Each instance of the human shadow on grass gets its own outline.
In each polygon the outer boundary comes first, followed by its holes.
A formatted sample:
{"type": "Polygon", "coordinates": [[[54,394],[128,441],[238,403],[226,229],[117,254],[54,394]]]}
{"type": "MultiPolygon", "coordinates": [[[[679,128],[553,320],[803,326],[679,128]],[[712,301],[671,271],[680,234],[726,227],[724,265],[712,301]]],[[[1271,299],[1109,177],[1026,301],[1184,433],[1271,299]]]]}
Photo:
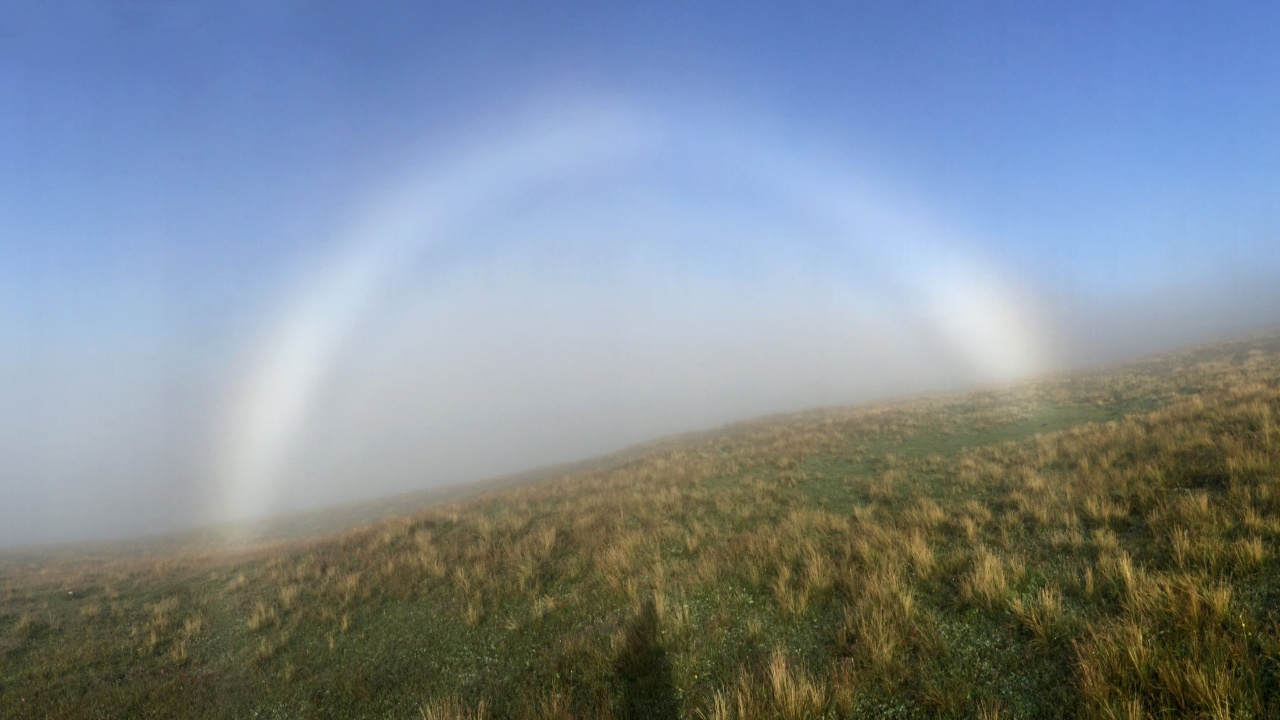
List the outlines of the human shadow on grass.
{"type": "Polygon", "coordinates": [[[615,659],[614,669],[619,688],[618,715],[625,720],[665,720],[679,718],[679,709],[670,662],[665,651],[658,642],[658,618],[653,599],[648,599],[628,628],[626,644],[615,659]]]}

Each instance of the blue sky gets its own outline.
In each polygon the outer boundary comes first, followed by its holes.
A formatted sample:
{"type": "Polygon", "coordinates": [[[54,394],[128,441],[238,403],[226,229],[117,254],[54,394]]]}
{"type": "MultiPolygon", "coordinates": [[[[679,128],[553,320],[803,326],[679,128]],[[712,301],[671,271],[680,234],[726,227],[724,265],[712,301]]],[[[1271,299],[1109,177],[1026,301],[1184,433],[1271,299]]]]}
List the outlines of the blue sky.
{"type": "Polygon", "coordinates": [[[550,93],[609,92],[665,103],[717,105],[868,163],[967,226],[1029,272],[1102,290],[1185,275],[1192,263],[1252,263],[1259,252],[1271,252],[1280,151],[1273,124],[1280,115],[1280,57],[1272,42],[1280,20],[1274,7],[1083,3],[1049,9],[1020,4],[838,3],[827,6],[653,4],[621,11],[596,4],[415,4],[377,13],[357,4],[87,2],[19,5],[0,29],[0,80],[10,101],[0,113],[0,196],[11,233],[42,246],[38,260],[101,267],[99,254],[165,255],[167,265],[221,263],[229,274],[303,250],[339,207],[409,147],[447,138],[476,119],[511,111],[530,98],[550,93]],[[160,234],[163,254],[147,243],[160,234]]]}
{"type": "Polygon", "coordinates": [[[292,448],[248,475],[291,474],[256,511],[478,478],[738,417],[996,380],[1274,325],[1280,319],[1280,8],[1271,3],[648,3],[10,2],[0,12],[0,428],[9,464],[0,467],[0,507],[20,508],[0,543],[167,527],[211,519],[193,511],[229,481],[220,477],[228,421],[252,405],[243,387],[266,387],[272,378],[311,378],[277,419],[292,448]],[[377,264],[362,226],[408,237],[439,226],[442,239],[398,255],[382,239],[381,263],[358,283],[341,270],[345,258],[377,264]],[[1055,349],[1031,362],[999,364],[1015,351],[996,342],[1028,324],[1055,349]],[[728,367],[723,387],[697,368],[732,365],[745,348],[765,348],[759,367],[728,367]],[[329,348],[309,372],[268,348],[329,348]],[[288,328],[315,316],[348,318],[291,344],[288,328]],[[617,153],[634,121],[666,145],[617,153]],[[451,416],[387,407],[388,397],[453,408],[451,416]],[[438,213],[388,231],[389,207],[438,213]],[[453,378],[450,392],[405,369],[417,364],[453,378]],[[653,383],[632,383],[642,361],[667,369],[653,383]],[[507,427],[502,463],[481,438],[507,427]],[[534,168],[512,171],[502,165],[535,147],[534,168]],[[768,355],[781,336],[809,354],[768,355]],[[501,417],[464,409],[518,401],[501,417]],[[882,383],[848,384],[850,367],[882,383]],[[511,333],[509,342],[479,341],[478,334],[511,333]]]}

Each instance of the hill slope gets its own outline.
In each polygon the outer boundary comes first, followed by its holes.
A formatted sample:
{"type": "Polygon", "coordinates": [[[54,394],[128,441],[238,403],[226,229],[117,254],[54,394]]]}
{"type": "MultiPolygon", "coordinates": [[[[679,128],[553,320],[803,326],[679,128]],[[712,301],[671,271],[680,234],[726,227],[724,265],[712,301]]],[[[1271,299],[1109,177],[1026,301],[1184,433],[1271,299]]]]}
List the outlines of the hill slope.
{"type": "Polygon", "coordinates": [[[1055,378],[1015,388],[763,419],[669,443],[547,480],[392,518],[341,534],[247,549],[9,558],[0,563],[0,717],[934,717],[1280,716],[1280,571],[1273,546],[1280,531],[1280,335],[1188,350],[1116,369],[1055,378]]]}

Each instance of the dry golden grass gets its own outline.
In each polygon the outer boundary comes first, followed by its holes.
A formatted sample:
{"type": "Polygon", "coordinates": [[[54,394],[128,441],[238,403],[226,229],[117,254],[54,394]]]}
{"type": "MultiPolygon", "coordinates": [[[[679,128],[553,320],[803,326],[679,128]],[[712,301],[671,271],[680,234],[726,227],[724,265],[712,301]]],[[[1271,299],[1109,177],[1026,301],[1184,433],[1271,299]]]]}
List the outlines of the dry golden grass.
{"type": "Polygon", "coordinates": [[[805,720],[822,716],[829,703],[828,693],[823,684],[817,682],[802,668],[795,665],[782,650],[775,650],[770,657],[768,663],[757,678],[742,672],[734,686],[716,691],[712,694],[707,707],[698,711],[697,716],[709,720],[746,720],[750,718],[778,718],[782,720],[805,720]]]}
{"type": "Polygon", "coordinates": [[[486,704],[482,699],[475,707],[468,707],[456,698],[451,696],[443,699],[433,701],[420,708],[422,720],[485,720],[489,717],[486,704]]]}
{"type": "MultiPolygon", "coordinates": [[[[653,686],[675,698],[682,715],[708,718],[901,716],[1264,717],[1280,710],[1273,679],[1280,647],[1273,602],[1279,586],[1271,550],[1280,533],[1280,356],[1231,352],[1220,356],[1191,353],[1101,375],[1065,377],[1013,389],[755,421],[693,439],[667,442],[538,483],[422,510],[328,537],[221,555],[212,552],[123,561],[59,563],[44,575],[0,568],[0,651],[33,658],[74,626],[109,648],[120,626],[131,657],[117,664],[186,673],[215,666],[229,677],[267,678],[281,707],[300,707],[317,689],[316,655],[351,670],[381,666],[380,652],[407,653],[392,664],[428,687],[395,686],[400,700],[381,702],[367,680],[345,684],[351,713],[443,718],[627,716],[616,702],[627,679],[617,659],[628,651],[650,660],[653,686]],[[647,645],[637,650],[633,624],[648,611],[654,625],[647,645]]],[[[31,687],[63,661],[16,674],[31,687]]],[[[251,714],[255,701],[245,700],[227,713],[251,714]]]]}
{"type": "Polygon", "coordinates": [[[984,547],[979,547],[973,556],[971,571],[962,579],[961,592],[962,597],[971,602],[982,605],[990,609],[1001,608],[1007,604],[1010,598],[1009,574],[1005,569],[1010,566],[1003,558],[984,547]]]}
{"type": "Polygon", "coordinates": [[[252,612],[247,621],[247,626],[250,631],[255,632],[269,627],[276,624],[279,620],[279,616],[275,608],[267,605],[260,601],[255,604],[252,612]]]}
{"type": "Polygon", "coordinates": [[[1057,588],[1051,585],[1046,585],[1040,589],[1031,601],[1025,602],[1015,597],[1011,602],[1011,610],[1031,633],[1036,642],[1046,646],[1063,638],[1067,631],[1062,604],[1061,594],[1057,588]]]}

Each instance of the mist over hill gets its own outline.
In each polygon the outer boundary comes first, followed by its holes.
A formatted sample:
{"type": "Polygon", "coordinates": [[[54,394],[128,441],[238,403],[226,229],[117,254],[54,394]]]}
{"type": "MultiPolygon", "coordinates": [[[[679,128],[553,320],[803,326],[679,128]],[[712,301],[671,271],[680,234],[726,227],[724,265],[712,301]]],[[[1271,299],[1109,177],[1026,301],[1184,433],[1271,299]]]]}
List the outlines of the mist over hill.
{"type": "Polygon", "coordinates": [[[756,418],[446,495],[424,495],[294,518],[241,533],[181,535],[124,543],[0,552],[0,715],[79,718],[85,714],[242,716],[274,713],[326,717],[634,717],[801,718],[970,716],[978,713],[1039,717],[1233,713],[1266,718],[1280,710],[1274,660],[1279,643],[1275,542],[1280,533],[1280,335],[1269,333],[1154,355],[1136,362],[983,389],[756,418]]]}

